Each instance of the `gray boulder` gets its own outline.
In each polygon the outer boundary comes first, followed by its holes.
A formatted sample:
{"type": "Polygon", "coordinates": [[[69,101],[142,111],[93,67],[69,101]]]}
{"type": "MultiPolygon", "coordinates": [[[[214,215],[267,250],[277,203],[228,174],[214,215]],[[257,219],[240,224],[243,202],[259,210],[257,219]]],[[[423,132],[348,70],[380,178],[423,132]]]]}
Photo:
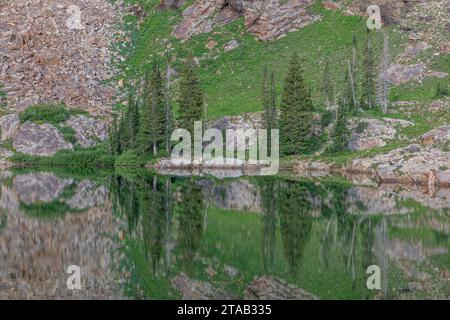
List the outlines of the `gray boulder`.
{"type": "Polygon", "coordinates": [[[41,124],[41,125],[30,122],[26,122],[21,126],[13,137],[13,146],[16,151],[29,155],[48,156],[54,155],[56,153],[61,150],[73,150],[73,146],[64,140],[64,137],[58,129],[52,125],[47,123],[41,124]]]}

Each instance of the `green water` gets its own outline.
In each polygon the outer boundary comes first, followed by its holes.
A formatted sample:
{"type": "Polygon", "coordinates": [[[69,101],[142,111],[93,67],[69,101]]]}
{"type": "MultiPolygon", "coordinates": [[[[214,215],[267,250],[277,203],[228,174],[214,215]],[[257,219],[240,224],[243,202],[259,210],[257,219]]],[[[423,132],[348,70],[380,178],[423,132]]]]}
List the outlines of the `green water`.
{"type": "Polygon", "coordinates": [[[40,172],[16,171],[0,173],[0,298],[23,298],[164,299],[197,298],[214,299],[251,297],[251,293],[262,297],[274,292],[280,298],[299,297],[296,290],[300,288],[320,299],[406,299],[411,298],[450,299],[450,238],[450,190],[427,191],[386,186],[358,186],[336,179],[307,180],[291,176],[281,177],[249,177],[231,178],[156,176],[146,171],[92,172],[40,172]],[[71,290],[66,287],[68,265],[80,266],[82,290],[71,290]],[[372,265],[380,266],[380,288],[367,289],[367,268],[372,265]],[[257,285],[264,279],[267,286],[257,285]]]}

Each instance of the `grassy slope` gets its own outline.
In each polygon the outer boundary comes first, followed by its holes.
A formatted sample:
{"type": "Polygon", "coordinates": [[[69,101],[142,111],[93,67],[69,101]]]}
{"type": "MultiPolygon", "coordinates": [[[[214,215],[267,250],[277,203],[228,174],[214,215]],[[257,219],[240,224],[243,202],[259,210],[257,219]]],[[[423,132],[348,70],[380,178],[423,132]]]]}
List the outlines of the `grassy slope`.
{"type": "MultiPolygon", "coordinates": [[[[278,93],[281,93],[283,78],[287,68],[289,57],[296,51],[302,59],[305,76],[310,86],[317,105],[321,105],[322,100],[321,93],[322,74],[326,61],[329,61],[332,75],[335,80],[337,92],[341,88],[347,61],[351,55],[351,46],[353,34],[357,37],[360,55],[362,53],[366,37],[366,28],[365,19],[361,17],[344,16],[338,12],[325,10],[318,3],[310,9],[316,14],[323,16],[322,20],[295,32],[291,32],[282,38],[272,42],[257,41],[255,37],[246,33],[242,19],[224,27],[218,28],[209,34],[202,34],[182,43],[170,34],[180,20],[180,11],[159,11],[153,10],[141,25],[139,30],[133,32],[134,46],[120,50],[126,55],[126,61],[118,65],[122,71],[118,78],[124,77],[129,80],[138,78],[142,73],[143,67],[150,65],[154,60],[165,61],[163,52],[170,52],[166,55],[172,59],[176,56],[175,68],[179,67],[188,51],[192,51],[196,57],[201,58],[201,78],[206,94],[209,116],[214,119],[226,115],[234,115],[246,112],[260,111],[261,107],[259,99],[263,65],[267,65],[275,71],[278,93]],[[241,42],[240,47],[225,54],[222,47],[233,38],[241,42]],[[218,45],[211,51],[204,46],[210,40],[216,40],[218,45]]],[[[390,39],[395,45],[392,49],[394,55],[399,53],[406,41],[405,36],[392,29],[390,39]]],[[[378,48],[382,39],[381,33],[372,33],[373,41],[378,48]]],[[[134,23],[132,17],[127,17],[129,30],[134,23]]],[[[149,1],[156,6],[157,1],[149,1]]]]}

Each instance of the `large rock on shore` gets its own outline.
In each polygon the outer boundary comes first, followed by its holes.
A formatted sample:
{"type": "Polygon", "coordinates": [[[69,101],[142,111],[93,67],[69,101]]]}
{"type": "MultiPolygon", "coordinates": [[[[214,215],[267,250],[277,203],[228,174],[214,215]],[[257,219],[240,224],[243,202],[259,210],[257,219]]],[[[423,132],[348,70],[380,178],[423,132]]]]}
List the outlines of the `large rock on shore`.
{"type": "Polygon", "coordinates": [[[13,146],[16,151],[29,155],[48,156],[54,155],[56,153],[61,150],[73,150],[73,146],[64,140],[64,137],[58,129],[52,125],[47,123],[41,124],[36,124],[32,122],[25,122],[18,130],[13,139],[13,146]]]}
{"type": "Polygon", "coordinates": [[[436,143],[445,142],[443,143],[448,142],[450,143],[450,125],[445,125],[430,131],[421,136],[421,143],[425,145],[430,145],[436,143]]]}
{"type": "Polygon", "coordinates": [[[77,116],[73,116],[66,122],[66,126],[67,125],[75,130],[77,142],[80,146],[85,148],[95,146],[98,141],[103,141],[107,138],[108,132],[108,127],[106,123],[96,119],[88,117],[84,115],[79,115],[77,116]]]}
{"type": "Polygon", "coordinates": [[[418,145],[411,145],[404,148],[397,149],[385,154],[377,155],[373,157],[353,160],[346,167],[346,171],[372,173],[380,182],[390,182],[419,183],[432,187],[435,185],[450,185],[450,152],[431,147],[425,147],[418,145]]]}

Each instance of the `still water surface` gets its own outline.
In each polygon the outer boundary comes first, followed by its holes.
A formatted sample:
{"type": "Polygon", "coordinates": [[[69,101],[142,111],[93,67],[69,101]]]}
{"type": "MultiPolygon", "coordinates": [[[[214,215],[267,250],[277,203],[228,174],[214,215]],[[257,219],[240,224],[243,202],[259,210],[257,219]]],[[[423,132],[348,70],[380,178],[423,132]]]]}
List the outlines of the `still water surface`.
{"type": "Polygon", "coordinates": [[[213,299],[232,298],[299,298],[312,296],[322,299],[361,299],[450,298],[450,189],[433,191],[386,186],[358,186],[339,179],[306,180],[294,177],[248,177],[232,178],[155,176],[145,171],[95,172],[84,173],[20,171],[0,171],[0,299],[16,298],[73,299],[83,298],[106,299],[168,299],[191,298],[213,299]],[[81,267],[82,290],[77,291],[67,290],[67,270],[71,264],[81,267]],[[366,285],[370,264],[381,267],[381,290],[369,290],[366,285]]]}

